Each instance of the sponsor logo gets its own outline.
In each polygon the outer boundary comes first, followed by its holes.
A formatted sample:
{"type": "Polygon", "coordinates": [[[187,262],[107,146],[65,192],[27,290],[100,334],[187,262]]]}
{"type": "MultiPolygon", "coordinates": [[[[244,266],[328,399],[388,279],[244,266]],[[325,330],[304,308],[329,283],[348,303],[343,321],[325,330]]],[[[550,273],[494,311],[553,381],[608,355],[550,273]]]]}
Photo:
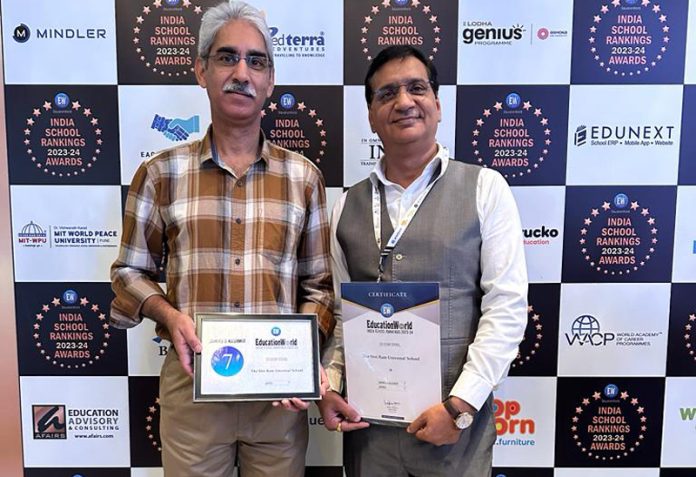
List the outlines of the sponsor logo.
{"type": "Polygon", "coordinates": [[[164,136],[171,141],[177,142],[189,139],[190,135],[194,133],[198,133],[200,130],[199,124],[200,120],[198,115],[191,116],[187,119],[175,118],[168,118],[155,114],[152,122],[150,128],[161,133],[164,136]]]}
{"type": "Polygon", "coordinates": [[[33,427],[33,438],[43,440],[47,439],[51,440],[56,439],[67,439],[65,405],[52,405],[32,405],[33,427]]]}
{"type": "Polygon", "coordinates": [[[280,31],[278,27],[272,26],[270,30],[274,56],[277,58],[324,58],[326,45],[325,33],[322,31],[317,34],[306,34],[288,33],[280,31]]]}
{"type": "Polygon", "coordinates": [[[159,356],[166,356],[168,352],[169,347],[165,344],[162,344],[164,340],[160,337],[156,336],[152,338],[153,343],[155,343],[157,347],[159,356]]]}
{"type": "MultiPolygon", "coordinates": [[[[82,40],[107,39],[107,30],[103,28],[35,28],[35,40],[42,40],[47,39],[52,41],[61,40],[82,40]]],[[[13,29],[13,39],[19,43],[26,43],[32,37],[31,32],[31,28],[25,24],[21,23],[13,29]]]]}
{"type": "Polygon", "coordinates": [[[30,39],[31,35],[31,30],[26,24],[21,24],[14,28],[13,34],[13,38],[16,42],[21,43],[25,43],[30,39]]]}
{"type": "Polygon", "coordinates": [[[225,377],[230,377],[236,375],[243,369],[244,363],[244,358],[241,352],[236,348],[232,346],[224,346],[215,351],[211,359],[211,365],[214,371],[218,374],[225,377]]]}
{"type": "Polygon", "coordinates": [[[608,147],[621,146],[641,147],[652,146],[673,146],[676,135],[675,126],[671,125],[581,125],[576,128],[574,139],[574,145],[579,147],[584,145],[608,147]]]}
{"type": "Polygon", "coordinates": [[[516,24],[504,27],[496,26],[490,21],[465,21],[462,36],[463,43],[467,45],[511,45],[522,39],[526,30],[525,26],[521,24],[516,24]]]}
{"type": "Polygon", "coordinates": [[[529,438],[535,434],[535,420],[518,416],[522,410],[521,402],[514,400],[506,400],[494,399],[494,413],[497,436],[496,446],[535,446],[535,440],[529,438]],[[509,438],[502,437],[507,435],[509,438]]]}
{"type": "Polygon", "coordinates": [[[274,336],[279,336],[281,333],[281,329],[278,327],[273,327],[271,330],[271,334],[274,336]]]}
{"type": "Polygon", "coordinates": [[[551,243],[551,239],[556,239],[559,235],[559,230],[555,228],[549,228],[544,225],[540,226],[542,227],[523,229],[524,241],[524,245],[548,245],[551,243]]]}
{"type": "Polygon", "coordinates": [[[17,240],[18,244],[24,247],[31,247],[35,248],[44,246],[48,242],[47,233],[41,226],[31,221],[29,223],[22,227],[21,231],[17,234],[17,240]]]}

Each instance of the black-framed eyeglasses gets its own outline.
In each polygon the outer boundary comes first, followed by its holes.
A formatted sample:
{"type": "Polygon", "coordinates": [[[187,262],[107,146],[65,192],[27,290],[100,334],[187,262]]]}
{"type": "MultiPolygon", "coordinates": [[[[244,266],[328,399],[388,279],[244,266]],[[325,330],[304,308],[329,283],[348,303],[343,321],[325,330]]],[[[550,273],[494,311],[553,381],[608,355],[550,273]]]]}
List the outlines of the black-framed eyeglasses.
{"type": "Polygon", "coordinates": [[[266,55],[250,54],[245,56],[229,51],[220,51],[214,54],[205,56],[204,58],[212,60],[215,65],[224,68],[229,68],[237,66],[241,60],[244,60],[249,68],[256,71],[264,71],[272,66],[272,62],[266,55]]]}
{"type": "Polygon", "coordinates": [[[422,97],[426,95],[431,88],[431,81],[428,81],[420,79],[411,79],[400,82],[386,85],[378,89],[373,92],[373,99],[380,103],[385,104],[394,100],[398,95],[401,88],[404,87],[407,94],[413,97],[422,97]]]}

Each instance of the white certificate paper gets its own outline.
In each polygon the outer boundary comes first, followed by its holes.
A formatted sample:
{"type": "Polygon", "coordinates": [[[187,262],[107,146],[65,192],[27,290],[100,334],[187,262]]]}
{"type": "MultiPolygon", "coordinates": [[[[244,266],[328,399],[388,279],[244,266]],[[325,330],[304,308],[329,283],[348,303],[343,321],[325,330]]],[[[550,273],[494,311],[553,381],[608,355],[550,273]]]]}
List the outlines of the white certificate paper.
{"type": "Polygon", "coordinates": [[[354,282],[341,284],[347,392],[348,402],[356,408],[365,420],[385,424],[406,425],[411,422],[427,408],[441,401],[440,316],[439,283],[393,282],[354,282]]]}
{"type": "Polygon", "coordinates": [[[194,401],[258,401],[297,397],[304,399],[320,399],[318,336],[316,315],[291,315],[201,313],[196,315],[197,333],[202,345],[202,351],[194,358],[194,401]]]}

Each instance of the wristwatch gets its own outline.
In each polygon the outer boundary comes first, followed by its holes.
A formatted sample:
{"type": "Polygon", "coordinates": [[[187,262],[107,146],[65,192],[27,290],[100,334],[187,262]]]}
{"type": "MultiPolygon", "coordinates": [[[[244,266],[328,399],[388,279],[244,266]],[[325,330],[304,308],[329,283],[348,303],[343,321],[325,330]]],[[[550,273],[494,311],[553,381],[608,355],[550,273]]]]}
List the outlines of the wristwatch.
{"type": "Polygon", "coordinates": [[[458,429],[462,430],[470,427],[474,420],[474,416],[470,413],[466,411],[462,412],[459,411],[450,400],[452,398],[448,398],[443,401],[443,405],[447,411],[452,417],[455,425],[458,429]]]}

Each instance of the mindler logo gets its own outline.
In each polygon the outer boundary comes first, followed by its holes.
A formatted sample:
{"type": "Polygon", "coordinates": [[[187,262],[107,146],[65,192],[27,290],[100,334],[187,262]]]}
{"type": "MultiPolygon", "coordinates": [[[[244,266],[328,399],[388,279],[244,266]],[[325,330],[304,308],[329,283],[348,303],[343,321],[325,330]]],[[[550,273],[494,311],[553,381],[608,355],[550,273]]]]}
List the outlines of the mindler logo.
{"type": "Polygon", "coordinates": [[[13,32],[13,38],[16,42],[20,43],[24,43],[28,41],[31,35],[31,30],[27,25],[22,23],[16,27],[13,32]]]}

